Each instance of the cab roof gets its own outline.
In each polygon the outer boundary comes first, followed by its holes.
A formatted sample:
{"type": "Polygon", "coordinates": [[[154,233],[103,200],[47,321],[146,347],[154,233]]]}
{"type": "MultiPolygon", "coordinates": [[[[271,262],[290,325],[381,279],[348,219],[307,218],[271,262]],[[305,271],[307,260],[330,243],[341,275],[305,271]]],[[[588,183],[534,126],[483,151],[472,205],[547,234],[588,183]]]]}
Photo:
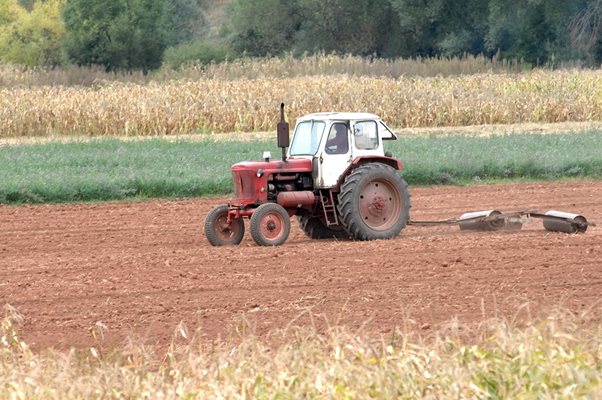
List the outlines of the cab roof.
{"type": "Polygon", "coordinates": [[[308,114],[298,118],[298,121],[303,120],[314,120],[312,119],[321,120],[366,120],[375,119],[380,120],[380,117],[374,114],[369,113],[349,112],[320,112],[318,113],[308,114]]]}

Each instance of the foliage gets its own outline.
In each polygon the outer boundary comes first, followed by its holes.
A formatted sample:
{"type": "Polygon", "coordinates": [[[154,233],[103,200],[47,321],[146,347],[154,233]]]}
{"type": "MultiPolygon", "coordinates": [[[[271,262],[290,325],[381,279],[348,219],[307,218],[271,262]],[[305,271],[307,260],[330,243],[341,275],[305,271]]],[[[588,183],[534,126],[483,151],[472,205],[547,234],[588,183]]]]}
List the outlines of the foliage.
{"type": "MultiPolygon", "coordinates": [[[[191,197],[230,193],[232,189],[230,165],[245,160],[258,160],[266,149],[277,155],[275,140],[225,140],[201,137],[176,140],[154,139],[124,141],[113,138],[63,143],[57,141],[45,144],[16,145],[0,147],[0,182],[0,203],[35,203],[109,200],[136,197],[191,197]]],[[[602,131],[592,131],[570,134],[522,134],[482,137],[467,135],[439,136],[400,136],[398,140],[386,143],[386,148],[404,163],[403,175],[411,185],[439,184],[460,184],[508,179],[533,180],[571,178],[587,178],[602,179],[602,155],[599,151],[602,131]]]]}
{"type": "Polygon", "coordinates": [[[390,42],[396,38],[396,24],[391,18],[392,10],[388,0],[356,0],[351,7],[347,0],[299,0],[300,13],[303,17],[295,38],[294,49],[299,52],[308,52],[313,53],[321,51],[368,56],[394,55],[392,47],[390,42]]]}
{"type": "Polygon", "coordinates": [[[99,0],[0,0],[0,61],[36,66],[54,66],[65,63],[81,66],[102,65],[109,71],[124,70],[152,70],[160,67],[165,49],[175,47],[165,56],[172,66],[192,62],[222,61],[224,56],[278,56],[287,53],[299,56],[306,54],[348,54],[366,57],[405,58],[481,55],[525,62],[533,66],[548,65],[554,67],[568,61],[578,61],[588,65],[599,65],[602,59],[602,2],[598,0],[527,0],[460,0],[453,2],[442,0],[358,0],[351,3],[345,0],[225,0],[215,3],[204,0],[115,0],[107,3],[99,0]],[[229,3],[226,22],[206,20],[212,10],[222,7],[229,3]],[[222,37],[207,38],[209,30],[221,32],[222,37]],[[66,3],[61,16],[57,13],[62,3],[66,3]]]}
{"type": "Polygon", "coordinates": [[[305,53],[328,52],[363,55],[395,55],[394,45],[396,24],[391,18],[391,8],[387,0],[358,0],[352,6],[345,0],[303,0],[285,1],[279,0],[257,1],[237,0],[232,5],[230,22],[228,31],[231,35],[233,45],[238,52],[244,52],[254,56],[277,55],[290,50],[298,54],[305,53]]]}
{"type": "Polygon", "coordinates": [[[0,0],[0,26],[13,23],[23,14],[24,10],[22,6],[15,0],[0,0]]]}
{"type": "Polygon", "coordinates": [[[36,66],[42,65],[55,66],[63,62],[81,66],[102,65],[109,71],[124,70],[152,70],[160,67],[165,49],[175,47],[165,56],[172,66],[192,62],[222,61],[224,56],[278,56],[287,53],[299,56],[306,54],[348,54],[366,57],[405,58],[481,55],[525,62],[533,66],[549,65],[555,67],[567,61],[579,61],[588,65],[599,65],[602,59],[602,2],[598,0],[577,0],[568,3],[564,0],[460,0],[453,2],[442,0],[358,0],[351,3],[345,0],[225,0],[215,3],[204,0],[115,0],[107,3],[97,0],[0,0],[0,61],[36,66]],[[229,3],[226,22],[206,20],[212,10],[223,7],[229,3]],[[221,33],[221,37],[206,38],[210,30],[221,33]],[[66,3],[61,16],[57,13],[62,3],[66,3]]]}
{"type": "Polygon", "coordinates": [[[24,8],[14,0],[0,0],[0,61],[21,64],[29,66],[55,66],[61,64],[61,43],[64,33],[64,26],[60,14],[60,8],[65,0],[56,0],[36,1],[30,4],[31,10],[24,8]]]}
{"type": "Polygon", "coordinates": [[[194,41],[183,43],[177,46],[171,47],[165,51],[163,60],[164,66],[179,69],[185,66],[195,65],[199,63],[203,65],[214,63],[221,63],[232,57],[233,52],[224,44],[214,41],[210,41],[206,39],[199,39],[194,41]]]}
{"type": "Polygon", "coordinates": [[[164,2],[163,18],[163,22],[167,37],[167,46],[173,46],[188,42],[203,36],[208,27],[208,22],[200,8],[197,0],[170,0],[164,2]]]}
{"type": "Polygon", "coordinates": [[[65,50],[69,60],[79,65],[91,65],[96,64],[106,66],[107,70],[126,69],[146,69],[158,67],[164,50],[166,46],[166,34],[161,25],[159,18],[163,9],[163,1],[141,0],[119,0],[107,3],[90,0],[69,0],[63,12],[66,27],[65,50]]]}
{"type": "Polygon", "coordinates": [[[63,12],[66,30],[64,46],[68,60],[79,65],[104,65],[108,71],[123,69],[131,70],[138,69],[146,71],[160,67],[165,48],[170,45],[175,45],[194,38],[202,32],[202,14],[195,1],[189,0],[168,1],[164,0],[118,0],[107,3],[94,0],[68,0],[63,12]]]}
{"type": "Polygon", "coordinates": [[[403,56],[413,56],[460,55],[465,53],[474,54],[484,53],[483,38],[486,28],[487,2],[479,0],[464,0],[453,2],[442,0],[435,0],[427,2],[419,0],[390,0],[393,8],[398,15],[403,44],[402,52],[403,56]]]}
{"type": "Polygon", "coordinates": [[[588,56],[590,62],[598,66],[602,61],[602,1],[590,1],[585,4],[570,20],[569,28],[571,44],[579,48],[588,56]]]}
{"type": "Polygon", "coordinates": [[[293,37],[299,26],[303,17],[299,12],[298,0],[240,0],[234,2],[231,9],[231,21],[229,27],[232,37],[232,45],[236,51],[254,56],[277,55],[292,47],[293,37]]]}
{"type": "Polygon", "coordinates": [[[500,51],[504,57],[523,59],[534,65],[541,65],[557,60],[578,58],[579,54],[575,53],[571,48],[567,23],[579,10],[587,2],[582,0],[567,3],[563,0],[534,0],[525,2],[518,0],[490,0],[488,30],[485,39],[488,51],[500,51]]]}
{"type": "Polygon", "coordinates": [[[298,54],[305,52],[320,52],[391,57],[430,57],[469,54],[484,54],[492,58],[497,54],[504,58],[524,60],[532,65],[556,64],[561,61],[581,59],[598,62],[602,57],[601,1],[597,0],[579,0],[568,3],[564,0],[486,0],[463,0],[452,2],[443,0],[357,0],[353,4],[340,0],[297,0],[285,2],[279,0],[259,1],[234,0],[231,14],[233,41],[238,51],[261,56],[268,54],[277,55],[290,50],[298,54]]]}

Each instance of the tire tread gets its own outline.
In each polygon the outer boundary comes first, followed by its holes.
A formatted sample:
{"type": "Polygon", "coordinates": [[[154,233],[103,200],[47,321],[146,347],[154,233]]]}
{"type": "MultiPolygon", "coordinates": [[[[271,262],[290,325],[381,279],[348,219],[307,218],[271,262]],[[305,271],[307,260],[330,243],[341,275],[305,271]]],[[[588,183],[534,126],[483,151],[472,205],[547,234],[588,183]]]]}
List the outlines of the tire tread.
{"type": "Polygon", "coordinates": [[[403,210],[400,217],[403,221],[401,224],[401,231],[406,226],[409,219],[410,199],[410,195],[408,191],[408,185],[401,175],[398,175],[397,171],[390,166],[380,163],[375,162],[362,165],[357,168],[348,175],[341,186],[341,190],[338,196],[338,209],[342,224],[355,240],[388,239],[400,233],[394,231],[392,235],[376,233],[366,226],[357,218],[354,203],[356,199],[354,191],[361,186],[363,180],[365,180],[367,175],[376,174],[385,174],[392,178],[391,172],[399,177],[400,192],[403,210]]]}

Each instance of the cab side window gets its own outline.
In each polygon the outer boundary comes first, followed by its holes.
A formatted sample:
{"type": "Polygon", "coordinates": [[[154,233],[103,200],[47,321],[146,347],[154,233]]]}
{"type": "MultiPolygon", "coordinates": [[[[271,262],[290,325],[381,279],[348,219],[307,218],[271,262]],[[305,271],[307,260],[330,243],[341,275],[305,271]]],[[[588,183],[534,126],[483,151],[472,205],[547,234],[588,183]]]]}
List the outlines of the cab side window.
{"type": "Polygon", "coordinates": [[[325,152],[328,154],[346,154],[349,149],[349,143],[347,126],[342,123],[334,123],[330,129],[325,148],[325,152]]]}
{"type": "Polygon", "coordinates": [[[359,122],[354,125],[354,135],[355,147],[359,150],[373,150],[378,148],[378,132],[377,125],[375,121],[362,121],[364,122],[359,122]]]}

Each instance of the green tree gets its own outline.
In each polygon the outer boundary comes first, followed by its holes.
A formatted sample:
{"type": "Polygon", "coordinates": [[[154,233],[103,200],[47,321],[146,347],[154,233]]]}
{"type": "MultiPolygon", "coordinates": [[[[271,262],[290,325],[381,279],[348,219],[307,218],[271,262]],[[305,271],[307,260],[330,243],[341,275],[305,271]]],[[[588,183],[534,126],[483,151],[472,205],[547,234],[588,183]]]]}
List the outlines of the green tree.
{"type": "Polygon", "coordinates": [[[395,46],[392,42],[398,22],[388,0],[355,0],[352,5],[346,0],[300,0],[300,9],[303,17],[296,38],[295,47],[300,51],[317,52],[315,51],[333,52],[358,55],[392,55],[395,46]]]}
{"type": "Polygon", "coordinates": [[[390,0],[391,6],[398,15],[402,42],[401,55],[406,57],[448,55],[446,56],[460,55],[465,53],[476,54],[484,53],[484,43],[483,38],[486,31],[487,11],[487,2],[479,0],[460,0],[452,2],[445,0],[390,0]]]}
{"type": "Polygon", "coordinates": [[[26,9],[30,11],[32,10],[36,0],[18,0],[19,4],[26,9]]]}
{"type": "Polygon", "coordinates": [[[580,56],[570,45],[569,41],[570,37],[568,23],[583,5],[584,1],[578,0],[570,2],[563,0],[489,0],[488,30],[485,39],[487,49],[491,52],[500,52],[503,57],[521,59],[535,65],[547,63],[555,60],[572,59],[580,56]]]}
{"type": "Polygon", "coordinates": [[[61,43],[64,33],[64,27],[60,12],[63,1],[59,0],[35,1],[30,12],[16,1],[8,0],[0,0],[0,61],[33,66],[55,66],[61,63],[61,43]]]}
{"type": "Polygon", "coordinates": [[[232,35],[230,40],[237,51],[257,56],[276,55],[286,51],[292,51],[296,53],[331,52],[365,55],[378,55],[395,56],[398,43],[396,31],[399,24],[388,0],[357,0],[352,4],[345,0],[238,0],[233,3],[229,14],[230,18],[229,30],[232,35]]]}
{"type": "Polygon", "coordinates": [[[291,49],[300,26],[303,16],[300,9],[298,0],[235,0],[229,11],[228,31],[232,34],[230,40],[236,52],[245,53],[254,56],[276,55],[291,49]]]}
{"type": "Polygon", "coordinates": [[[269,54],[273,55],[292,50],[296,53],[319,51],[395,57],[479,55],[484,54],[491,57],[498,54],[505,58],[519,59],[534,64],[553,64],[559,61],[586,58],[595,62],[602,62],[602,0],[455,0],[356,0],[351,4],[346,0],[234,0],[230,15],[230,30],[233,44],[237,51],[259,56],[269,54]]]}
{"type": "Polygon", "coordinates": [[[602,62],[602,1],[598,0],[581,2],[579,10],[572,17],[568,26],[570,38],[570,45],[582,53],[586,59],[587,62],[593,65],[600,65],[602,62]]]}
{"type": "Polygon", "coordinates": [[[17,0],[0,0],[0,26],[4,26],[13,23],[25,12],[24,7],[20,6],[17,0]]]}
{"type": "Polygon", "coordinates": [[[203,36],[206,32],[208,28],[208,22],[199,5],[197,0],[171,0],[165,2],[163,13],[164,15],[167,45],[172,46],[188,42],[203,36]]]}
{"type": "Polygon", "coordinates": [[[104,65],[107,70],[126,69],[141,69],[145,71],[159,67],[161,63],[162,56],[167,44],[167,34],[164,21],[165,0],[116,0],[108,2],[100,2],[96,0],[68,0],[63,12],[66,32],[64,44],[65,53],[69,61],[81,65],[104,65]]]}

